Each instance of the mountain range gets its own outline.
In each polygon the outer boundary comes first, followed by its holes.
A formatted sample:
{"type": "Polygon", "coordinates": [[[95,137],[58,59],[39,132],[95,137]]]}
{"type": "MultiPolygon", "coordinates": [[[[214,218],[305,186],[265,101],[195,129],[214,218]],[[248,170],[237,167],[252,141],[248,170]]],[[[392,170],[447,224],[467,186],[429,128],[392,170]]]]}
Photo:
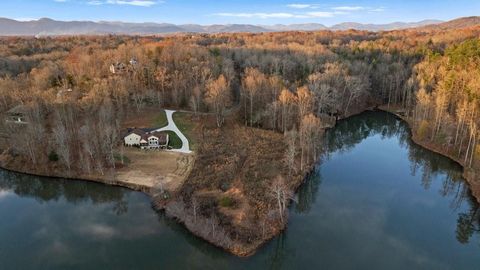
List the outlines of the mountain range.
{"type": "Polygon", "coordinates": [[[386,31],[420,27],[445,29],[451,27],[464,26],[480,24],[480,17],[470,17],[466,18],[462,18],[448,22],[444,22],[437,20],[426,20],[418,22],[397,22],[386,24],[365,24],[350,22],[337,24],[330,27],[316,23],[298,24],[282,25],[284,24],[270,25],[261,25],[241,24],[209,25],[187,24],[179,25],[164,23],[137,23],[115,22],[101,21],[97,22],[89,21],[60,21],[44,18],[37,20],[25,21],[21,21],[5,18],[0,18],[0,36],[24,36],[47,35],[61,35],[130,34],[146,35],[153,34],[182,33],[211,33],[234,32],[249,32],[253,33],[264,32],[290,31],[344,30],[351,29],[373,31],[386,31]]]}

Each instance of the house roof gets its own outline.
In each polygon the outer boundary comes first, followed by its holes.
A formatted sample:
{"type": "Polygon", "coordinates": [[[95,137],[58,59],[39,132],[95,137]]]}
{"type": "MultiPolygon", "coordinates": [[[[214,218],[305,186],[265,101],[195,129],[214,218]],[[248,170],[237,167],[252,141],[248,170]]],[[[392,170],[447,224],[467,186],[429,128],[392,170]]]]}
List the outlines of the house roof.
{"type": "Polygon", "coordinates": [[[138,135],[142,135],[141,136],[147,133],[148,132],[142,129],[134,128],[136,129],[132,129],[130,132],[130,133],[134,133],[138,135]]]}
{"type": "Polygon", "coordinates": [[[168,134],[165,132],[155,132],[151,133],[142,135],[142,139],[149,140],[147,139],[153,136],[157,138],[158,138],[159,142],[165,144],[167,142],[168,134]]]}
{"type": "Polygon", "coordinates": [[[123,63],[121,62],[116,62],[111,64],[113,65],[113,66],[117,68],[122,68],[127,66],[123,63]]]}
{"type": "Polygon", "coordinates": [[[132,134],[136,134],[140,136],[142,136],[146,134],[147,132],[142,129],[136,128],[129,128],[123,133],[123,137],[126,137],[132,134]]]}
{"type": "Polygon", "coordinates": [[[144,128],[128,128],[124,134],[123,137],[124,138],[132,134],[140,135],[142,140],[148,141],[148,138],[154,136],[158,138],[160,143],[166,144],[165,143],[167,142],[168,134],[165,132],[150,132],[154,129],[144,128]]]}
{"type": "Polygon", "coordinates": [[[14,107],[7,111],[8,114],[13,115],[23,114],[27,113],[27,106],[21,104],[14,107]]]}

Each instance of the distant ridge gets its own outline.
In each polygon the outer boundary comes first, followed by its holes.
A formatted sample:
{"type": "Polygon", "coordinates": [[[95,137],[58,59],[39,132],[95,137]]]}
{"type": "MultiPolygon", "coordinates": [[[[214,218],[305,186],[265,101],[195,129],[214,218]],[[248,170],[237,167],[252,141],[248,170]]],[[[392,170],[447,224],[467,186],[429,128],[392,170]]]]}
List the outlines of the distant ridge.
{"type": "Polygon", "coordinates": [[[252,33],[265,32],[290,31],[346,30],[350,29],[370,31],[386,31],[420,27],[424,29],[450,29],[461,28],[480,24],[480,17],[467,17],[453,20],[448,22],[444,22],[437,20],[426,20],[418,22],[397,22],[386,24],[365,24],[350,22],[337,24],[330,27],[317,23],[295,24],[285,25],[281,24],[273,25],[227,24],[209,25],[188,24],[179,25],[164,23],[136,23],[114,22],[101,21],[97,22],[87,21],[58,21],[47,18],[29,21],[21,21],[5,18],[0,18],[0,36],[25,36],[48,35],[91,35],[114,34],[132,34],[143,35],[177,33],[197,33],[248,32],[252,33]]]}
{"type": "Polygon", "coordinates": [[[272,31],[313,31],[324,30],[328,30],[329,28],[322,24],[314,23],[307,23],[305,24],[292,24],[288,25],[280,24],[273,25],[271,26],[265,25],[261,26],[266,29],[268,29],[272,31]]]}
{"type": "Polygon", "coordinates": [[[465,17],[456,19],[450,21],[432,25],[427,25],[429,26],[424,27],[424,29],[432,29],[445,30],[458,29],[470,27],[480,25],[480,17],[478,16],[473,16],[469,17],[465,17]]]}
{"type": "Polygon", "coordinates": [[[351,29],[371,31],[386,31],[413,28],[429,25],[438,24],[444,22],[439,20],[425,20],[418,22],[412,22],[408,23],[404,22],[397,22],[386,24],[363,24],[351,22],[343,23],[332,26],[329,30],[346,30],[351,29]]]}

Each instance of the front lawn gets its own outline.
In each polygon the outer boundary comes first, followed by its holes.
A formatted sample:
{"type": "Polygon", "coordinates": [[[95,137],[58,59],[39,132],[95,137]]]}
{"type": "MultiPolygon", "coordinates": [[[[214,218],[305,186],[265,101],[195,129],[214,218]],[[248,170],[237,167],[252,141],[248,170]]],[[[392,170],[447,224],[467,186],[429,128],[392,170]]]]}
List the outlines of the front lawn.
{"type": "Polygon", "coordinates": [[[164,127],[168,125],[168,122],[165,111],[163,110],[160,111],[160,112],[153,117],[152,122],[152,127],[156,128],[160,128],[164,127]]]}
{"type": "Polygon", "coordinates": [[[171,131],[165,131],[168,133],[169,137],[169,143],[168,145],[174,149],[179,149],[181,148],[183,144],[180,138],[179,138],[175,132],[171,131]]]}
{"type": "MultiPolygon", "coordinates": [[[[195,124],[192,120],[192,114],[181,112],[175,112],[173,115],[173,119],[175,123],[179,129],[187,138],[189,142],[189,145],[191,150],[195,150],[195,142],[193,139],[193,130],[195,126],[195,124]]],[[[180,143],[181,145],[181,140],[180,143]]]]}

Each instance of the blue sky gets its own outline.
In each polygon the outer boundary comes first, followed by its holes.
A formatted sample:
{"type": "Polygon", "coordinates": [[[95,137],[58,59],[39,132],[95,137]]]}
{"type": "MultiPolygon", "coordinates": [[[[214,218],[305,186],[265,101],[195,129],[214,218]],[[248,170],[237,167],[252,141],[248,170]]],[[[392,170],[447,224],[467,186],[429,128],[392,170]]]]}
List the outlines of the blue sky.
{"type": "Polygon", "coordinates": [[[272,24],[281,23],[285,24],[314,22],[329,25],[342,22],[352,21],[364,23],[385,23],[397,21],[418,21],[426,19],[436,19],[447,20],[464,16],[480,15],[480,0],[356,0],[342,1],[320,0],[316,1],[252,0],[239,0],[221,1],[207,0],[203,1],[187,0],[0,0],[0,17],[4,17],[23,20],[35,19],[46,17],[61,20],[77,20],[143,22],[163,22],[179,24],[188,23],[208,24],[227,23],[272,24]]]}

